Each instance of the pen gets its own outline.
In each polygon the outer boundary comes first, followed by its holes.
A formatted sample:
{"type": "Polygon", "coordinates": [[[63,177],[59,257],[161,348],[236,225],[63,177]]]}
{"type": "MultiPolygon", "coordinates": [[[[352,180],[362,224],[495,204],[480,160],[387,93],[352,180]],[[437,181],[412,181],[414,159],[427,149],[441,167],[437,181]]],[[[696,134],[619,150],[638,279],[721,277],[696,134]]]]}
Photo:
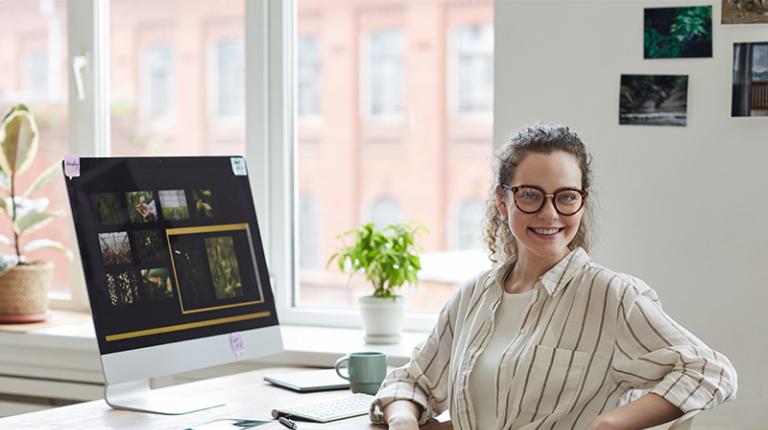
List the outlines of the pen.
{"type": "Polygon", "coordinates": [[[297,427],[296,423],[285,417],[280,416],[282,417],[278,417],[278,421],[283,425],[288,428],[292,430],[296,430],[298,428],[297,427]]]}

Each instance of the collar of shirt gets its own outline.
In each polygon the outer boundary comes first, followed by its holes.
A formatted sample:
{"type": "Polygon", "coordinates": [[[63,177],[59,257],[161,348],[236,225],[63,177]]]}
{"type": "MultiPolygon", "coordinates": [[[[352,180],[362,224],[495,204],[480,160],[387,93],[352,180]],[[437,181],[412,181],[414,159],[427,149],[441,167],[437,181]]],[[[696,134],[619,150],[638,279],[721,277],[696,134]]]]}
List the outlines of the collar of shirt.
{"type": "MultiPolygon", "coordinates": [[[[592,260],[583,248],[577,247],[567,255],[553,267],[539,278],[539,281],[550,296],[552,296],[571,280],[582,267],[592,260]]],[[[510,270],[513,268],[516,258],[512,257],[500,266],[496,273],[496,284],[500,286],[500,290],[503,291],[503,283],[510,270]]]]}

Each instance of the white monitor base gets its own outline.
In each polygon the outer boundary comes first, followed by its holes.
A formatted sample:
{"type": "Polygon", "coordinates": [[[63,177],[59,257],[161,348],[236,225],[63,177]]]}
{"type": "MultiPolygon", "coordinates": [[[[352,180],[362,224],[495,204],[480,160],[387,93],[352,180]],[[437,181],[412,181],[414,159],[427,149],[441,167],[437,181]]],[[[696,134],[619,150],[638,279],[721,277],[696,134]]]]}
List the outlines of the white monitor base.
{"type": "Polygon", "coordinates": [[[217,407],[225,404],[209,398],[203,398],[176,396],[165,394],[160,394],[150,389],[149,380],[142,380],[116,384],[105,384],[105,401],[111,408],[118,409],[169,415],[179,415],[217,407]]]}

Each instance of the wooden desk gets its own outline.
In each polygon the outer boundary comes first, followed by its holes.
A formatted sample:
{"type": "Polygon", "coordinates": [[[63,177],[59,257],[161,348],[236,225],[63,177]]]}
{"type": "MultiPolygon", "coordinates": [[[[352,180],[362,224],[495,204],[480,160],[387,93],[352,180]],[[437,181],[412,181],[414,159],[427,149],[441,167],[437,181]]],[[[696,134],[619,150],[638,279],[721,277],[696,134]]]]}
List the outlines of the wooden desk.
{"type": "MultiPolygon", "coordinates": [[[[335,391],[301,394],[273,386],[263,381],[263,374],[302,369],[292,368],[270,368],[160,389],[167,394],[205,396],[226,402],[225,406],[184,415],[173,416],[112,410],[103,400],[84,403],[0,419],[0,429],[20,429],[33,428],[37,430],[60,429],[96,430],[117,429],[175,429],[180,430],[218,418],[269,419],[272,408],[315,400],[319,401],[348,396],[350,391],[335,391]]],[[[299,422],[299,430],[312,429],[383,429],[387,427],[370,424],[367,415],[325,424],[299,422]]],[[[440,423],[435,421],[421,428],[429,430],[451,430],[450,422],[440,423]]],[[[266,425],[255,427],[256,430],[287,430],[276,421],[266,425]]]]}

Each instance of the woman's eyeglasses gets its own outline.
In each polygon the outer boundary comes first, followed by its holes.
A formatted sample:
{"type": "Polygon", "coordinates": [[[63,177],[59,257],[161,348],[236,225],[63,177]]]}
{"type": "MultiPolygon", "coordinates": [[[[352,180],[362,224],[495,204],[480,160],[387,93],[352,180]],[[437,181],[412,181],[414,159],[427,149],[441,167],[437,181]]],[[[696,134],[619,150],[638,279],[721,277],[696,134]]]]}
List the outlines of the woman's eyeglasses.
{"type": "Polygon", "coordinates": [[[550,194],[546,194],[542,188],[534,185],[529,185],[511,186],[501,184],[502,188],[513,193],[514,200],[515,204],[519,210],[527,214],[533,214],[538,212],[544,207],[547,197],[551,197],[556,211],[561,215],[566,216],[570,216],[575,214],[583,207],[587,192],[576,188],[561,188],[550,194]]]}

